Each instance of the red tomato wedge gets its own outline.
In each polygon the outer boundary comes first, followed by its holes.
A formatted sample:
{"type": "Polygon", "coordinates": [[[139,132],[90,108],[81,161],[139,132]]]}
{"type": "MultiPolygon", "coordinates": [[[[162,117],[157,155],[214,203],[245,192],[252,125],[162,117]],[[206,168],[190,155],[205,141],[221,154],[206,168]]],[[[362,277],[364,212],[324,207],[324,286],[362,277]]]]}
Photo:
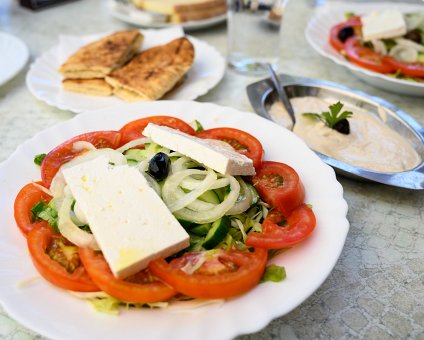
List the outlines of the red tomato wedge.
{"type": "Polygon", "coordinates": [[[32,209],[34,205],[40,201],[47,203],[53,198],[41,189],[38,185],[42,186],[41,182],[36,182],[36,184],[30,183],[24,186],[19,192],[15,199],[14,206],[14,214],[15,220],[18,226],[21,231],[25,236],[36,226],[41,224],[46,226],[49,224],[45,221],[34,221],[31,209],[32,209]]]}
{"type": "Polygon", "coordinates": [[[391,67],[395,70],[400,72],[401,73],[409,76],[418,77],[424,77],[424,63],[420,62],[412,62],[414,63],[404,62],[400,61],[394,58],[389,56],[385,56],[383,59],[383,62],[391,67]]]}
{"type": "Polygon", "coordinates": [[[44,186],[49,187],[54,176],[55,176],[61,165],[73,159],[83,152],[73,150],[73,144],[78,141],[86,141],[92,143],[97,148],[110,148],[114,149],[119,146],[121,138],[120,132],[116,131],[98,131],[96,132],[92,132],[79,135],[66,141],[55,148],[46,155],[41,165],[41,177],[44,186]]]}
{"type": "Polygon", "coordinates": [[[225,127],[226,128],[215,128],[201,131],[196,134],[197,137],[207,139],[215,139],[220,140],[226,142],[232,146],[235,150],[251,159],[252,159],[255,169],[259,168],[262,162],[263,153],[263,149],[262,145],[258,139],[246,132],[238,129],[225,127]]]}
{"type": "Polygon", "coordinates": [[[251,232],[246,239],[246,246],[259,247],[269,249],[275,249],[291,247],[307,238],[315,228],[316,222],[315,216],[311,208],[304,204],[303,204],[298,207],[285,219],[282,213],[277,210],[272,210],[262,224],[263,233],[251,232]],[[287,224],[284,226],[279,226],[283,220],[287,224]]]}
{"type": "Polygon", "coordinates": [[[340,23],[336,25],[331,28],[330,33],[329,41],[333,48],[340,52],[344,49],[344,42],[339,39],[339,32],[343,29],[349,27],[355,28],[356,27],[361,27],[361,22],[360,17],[355,16],[350,18],[347,21],[340,23]]]}
{"type": "Polygon", "coordinates": [[[27,238],[28,248],[34,265],[41,275],[48,281],[57,286],[67,290],[85,292],[92,292],[100,290],[88,275],[84,267],[80,264],[77,247],[69,244],[61,235],[55,233],[51,227],[44,225],[38,225],[29,232],[27,238]],[[74,248],[74,252],[71,257],[69,251],[74,248]],[[62,251],[65,246],[68,251],[62,251]]]}
{"type": "Polygon", "coordinates": [[[128,123],[121,128],[120,131],[122,135],[121,146],[129,142],[129,141],[143,137],[142,133],[145,127],[150,123],[157,124],[155,125],[165,126],[179,130],[190,135],[194,135],[195,131],[190,125],[183,121],[177,118],[168,116],[152,116],[150,117],[142,118],[128,123]]]}
{"type": "Polygon", "coordinates": [[[93,250],[86,248],[80,248],[79,253],[82,261],[93,281],[105,292],[121,301],[137,303],[150,303],[154,302],[165,301],[174,296],[177,292],[169,286],[153,276],[148,270],[144,270],[134,275],[127,279],[123,280],[115,278],[110,269],[102,254],[93,250]]]}
{"type": "Polygon", "coordinates": [[[356,64],[367,69],[380,73],[391,73],[395,71],[395,68],[388,64],[383,61],[384,56],[376,52],[373,49],[362,46],[361,41],[356,37],[352,37],[346,40],[344,47],[347,56],[351,62],[356,64]]]}
{"type": "Polygon", "coordinates": [[[296,171],[289,166],[283,163],[267,161],[264,161],[261,167],[257,170],[256,175],[252,177],[252,182],[262,199],[273,207],[281,211],[284,215],[288,215],[298,206],[303,203],[305,194],[303,185],[296,171]]]}
{"type": "Polygon", "coordinates": [[[267,251],[263,249],[258,248],[251,252],[235,250],[226,251],[222,249],[217,249],[206,252],[188,252],[168,263],[163,259],[156,260],[150,263],[149,268],[153,274],[157,276],[172,286],[178,291],[192,297],[209,299],[222,298],[226,298],[239,295],[249,290],[257,285],[265,269],[267,258],[267,251]],[[195,269],[193,273],[187,272],[187,268],[195,266],[198,261],[203,261],[199,268],[195,269]]]}

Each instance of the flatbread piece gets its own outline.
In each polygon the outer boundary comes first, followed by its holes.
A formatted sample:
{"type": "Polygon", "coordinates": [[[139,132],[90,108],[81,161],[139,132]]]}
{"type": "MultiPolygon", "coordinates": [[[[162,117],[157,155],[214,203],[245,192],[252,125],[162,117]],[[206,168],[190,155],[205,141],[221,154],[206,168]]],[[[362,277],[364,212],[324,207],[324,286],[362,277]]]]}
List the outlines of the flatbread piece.
{"type": "Polygon", "coordinates": [[[191,67],[194,61],[194,47],[187,38],[183,37],[174,40],[167,44],[151,48],[142,52],[137,55],[125,66],[114,71],[104,79],[113,87],[113,93],[122,99],[129,101],[142,101],[155,100],[161,98],[175,86],[183,77],[191,67]]]}
{"type": "Polygon", "coordinates": [[[89,44],[81,48],[66,61],[58,70],[65,78],[78,79],[103,78],[117,68],[122,66],[138,51],[143,40],[143,35],[137,30],[126,30],[111,34],[99,40],[89,44]]]}
{"type": "Polygon", "coordinates": [[[63,86],[66,91],[69,91],[88,95],[103,96],[108,96],[112,95],[112,87],[103,79],[64,79],[62,82],[63,86]]]}

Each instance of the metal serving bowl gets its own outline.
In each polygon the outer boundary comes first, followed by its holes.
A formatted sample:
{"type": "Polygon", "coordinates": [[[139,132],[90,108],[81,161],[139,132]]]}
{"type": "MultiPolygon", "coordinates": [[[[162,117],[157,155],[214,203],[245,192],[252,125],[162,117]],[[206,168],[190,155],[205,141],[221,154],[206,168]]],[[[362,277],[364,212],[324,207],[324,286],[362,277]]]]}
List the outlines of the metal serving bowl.
{"type": "MultiPolygon", "coordinates": [[[[334,168],[337,173],[352,178],[373,181],[397,187],[418,190],[424,190],[424,128],[408,115],[397,107],[380,98],[371,96],[359,91],[331,82],[280,74],[279,78],[289,98],[309,96],[315,96],[323,99],[330,98],[339,100],[346,103],[360,107],[382,120],[381,113],[384,112],[384,123],[392,129],[396,131],[408,141],[420,156],[422,161],[418,166],[410,170],[401,172],[382,172],[365,169],[349,164],[317,152],[318,156],[325,162],[334,168]]],[[[269,110],[270,106],[278,99],[272,81],[268,78],[252,84],[247,87],[247,92],[250,102],[256,113],[268,119],[272,120],[269,110]]]]}

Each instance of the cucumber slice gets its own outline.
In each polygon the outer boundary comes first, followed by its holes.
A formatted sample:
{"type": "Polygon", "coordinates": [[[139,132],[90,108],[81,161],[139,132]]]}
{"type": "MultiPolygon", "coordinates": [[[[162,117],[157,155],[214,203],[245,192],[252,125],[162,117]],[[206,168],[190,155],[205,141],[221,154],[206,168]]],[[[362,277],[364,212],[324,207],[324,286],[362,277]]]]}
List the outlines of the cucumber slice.
{"type": "Polygon", "coordinates": [[[189,123],[189,125],[197,132],[203,131],[204,129],[202,125],[198,120],[195,120],[189,123]]]}
{"type": "Polygon", "coordinates": [[[190,232],[194,234],[199,236],[203,236],[207,235],[207,234],[211,228],[212,223],[205,223],[207,224],[202,224],[198,225],[190,230],[190,232]]]}
{"type": "Polygon", "coordinates": [[[229,217],[225,216],[224,216],[212,223],[211,229],[208,232],[206,236],[204,241],[203,246],[206,249],[211,249],[218,245],[226,236],[229,231],[231,226],[231,222],[229,217]]]}
{"type": "Polygon", "coordinates": [[[216,192],[212,190],[209,190],[207,191],[198,197],[201,200],[205,202],[218,204],[221,203],[218,196],[216,192]]]}
{"type": "Polygon", "coordinates": [[[178,222],[184,227],[182,228],[189,229],[195,226],[196,224],[196,223],[189,221],[181,219],[178,219],[178,222]]]}
{"type": "Polygon", "coordinates": [[[146,159],[146,150],[144,149],[130,149],[125,152],[125,156],[127,159],[128,160],[139,162],[146,159]]]}

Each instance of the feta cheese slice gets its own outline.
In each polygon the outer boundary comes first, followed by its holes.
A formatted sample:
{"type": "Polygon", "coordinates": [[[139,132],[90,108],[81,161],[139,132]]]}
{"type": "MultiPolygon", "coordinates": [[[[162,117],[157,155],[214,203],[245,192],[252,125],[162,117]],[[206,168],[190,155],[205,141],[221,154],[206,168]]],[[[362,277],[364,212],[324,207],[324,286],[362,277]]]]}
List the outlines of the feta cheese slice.
{"type": "Polygon", "coordinates": [[[102,156],[66,169],[63,172],[66,182],[80,209],[85,217],[98,244],[115,277],[125,278],[145,268],[151,260],[162,257],[167,257],[189,246],[189,236],[158,195],[150,186],[142,174],[135,168],[124,165],[111,166],[107,157],[102,156]]]}
{"type": "Polygon", "coordinates": [[[230,146],[225,143],[215,140],[210,140],[198,138],[189,135],[181,131],[164,126],[159,126],[155,124],[149,123],[143,132],[143,135],[151,138],[153,142],[170,149],[178,152],[220,173],[228,175],[239,175],[246,176],[255,174],[255,170],[252,160],[236,151],[230,146]]]}
{"type": "Polygon", "coordinates": [[[382,12],[374,12],[368,15],[361,18],[362,24],[362,33],[364,41],[370,41],[376,39],[382,39],[398,37],[406,34],[407,30],[406,24],[402,14],[399,10],[395,9],[389,9],[382,12]]]}

